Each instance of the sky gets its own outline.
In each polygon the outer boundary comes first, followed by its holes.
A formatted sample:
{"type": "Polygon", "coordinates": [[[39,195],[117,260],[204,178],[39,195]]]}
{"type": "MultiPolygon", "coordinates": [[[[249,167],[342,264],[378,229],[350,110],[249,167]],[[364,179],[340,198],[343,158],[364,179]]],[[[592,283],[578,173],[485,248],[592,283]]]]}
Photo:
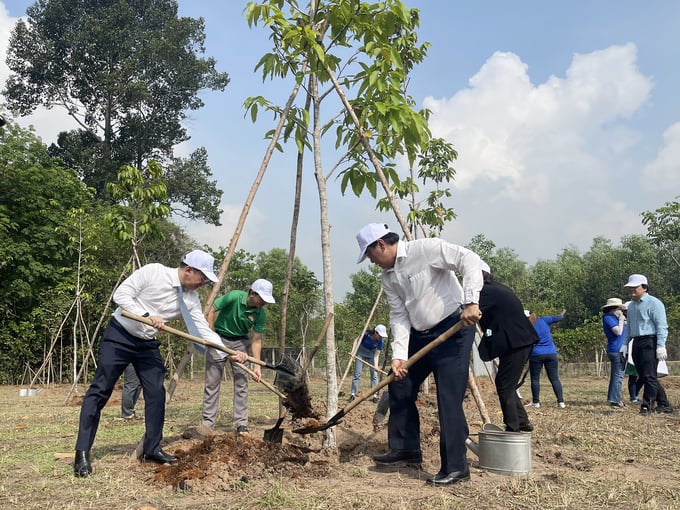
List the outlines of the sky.
{"type": "MultiPolygon", "coordinates": [[[[458,152],[449,202],[458,217],[442,232],[442,238],[463,246],[480,233],[500,248],[510,248],[527,264],[556,257],[567,247],[587,252],[594,238],[602,235],[618,245],[622,236],[646,233],[640,215],[680,196],[680,2],[673,0],[642,2],[631,0],[573,0],[569,2],[546,2],[542,0],[453,2],[449,0],[405,0],[406,6],[420,9],[419,41],[432,43],[425,61],[413,70],[407,90],[419,107],[431,109],[430,125],[433,135],[450,141],[458,152]]],[[[190,112],[187,125],[191,139],[178,148],[178,155],[187,155],[199,146],[206,146],[213,175],[223,192],[221,227],[179,221],[194,239],[215,249],[228,245],[268,145],[263,134],[273,127],[271,116],[262,115],[256,124],[244,115],[243,102],[249,96],[262,95],[282,103],[291,85],[264,81],[254,69],[259,58],[271,48],[265,31],[249,28],[242,12],[246,2],[217,0],[179,0],[180,15],[206,19],[206,55],[216,58],[218,70],[229,73],[231,82],[223,92],[201,93],[205,108],[190,112]]],[[[291,146],[284,155],[275,153],[254,200],[237,247],[253,253],[279,248],[288,249],[293,198],[295,162],[291,146]]],[[[356,233],[365,223],[384,222],[399,232],[394,213],[378,212],[371,196],[341,195],[339,180],[328,181],[334,297],[340,302],[351,289],[350,276],[369,264],[357,265],[356,233]]],[[[311,166],[306,170],[297,255],[322,280],[322,269],[318,196],[311,166]]],[[[13,120],[23,126],[33,125],[45,143],[52,143],[60,131],[74,127],[65,112],[56,109],[13,120]]],[[[32,1],[0,0],[0,54],[5,54],[10,30],[32,1]]],[[[9,72],[3,58],[0,64],[0,81],[4,82],[9,72]]],[[[330,169],[335,161],[328,157],[323,166],[330,169]]]]}

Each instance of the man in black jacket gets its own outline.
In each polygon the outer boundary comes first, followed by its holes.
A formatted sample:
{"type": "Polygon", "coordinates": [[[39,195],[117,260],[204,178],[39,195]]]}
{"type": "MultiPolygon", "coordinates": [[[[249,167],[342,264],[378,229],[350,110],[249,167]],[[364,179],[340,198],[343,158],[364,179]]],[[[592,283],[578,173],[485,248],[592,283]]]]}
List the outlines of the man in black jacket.
{"type": "Polygon", "coordinates": [[[495,383],[506,429],[510,432],[529,432],[533,430],[522,402],[516,392],[517,385],[523,368],[528,361],[533,345],[539,341],[537,333],[529,320],[525,315],[523,305],[511,289],[495,281],[491,276],[489,266],[482,261],[482,271],[484,278],[484,285],[481,291],[479,305],[483,316],[479,322],[484,335],[479,347],[479,353],[482,360],[489,361],[495,358],[500,358],[495,383]]]}

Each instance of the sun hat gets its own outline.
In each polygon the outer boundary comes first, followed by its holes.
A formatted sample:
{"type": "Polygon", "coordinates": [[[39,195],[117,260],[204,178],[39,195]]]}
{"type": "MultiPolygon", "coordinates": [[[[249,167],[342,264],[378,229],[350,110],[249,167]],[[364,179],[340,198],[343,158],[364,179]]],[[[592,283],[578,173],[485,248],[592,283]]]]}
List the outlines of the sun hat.
{"type": "Polygon", "coordinates": [[[648,283],[647,279],[644,275],[640,274],[633,274],[629,276],[628,282],[623,287],[637,287],[641,285],[647,285],[648,283]]]}
{"type": "Polygon", "coordinates": [[[276,303],[272,293],[273,291],[273,286],[271,282],[265,279],[258,279],[253,282],[251,286],[251,290],[255,292],[267,303],[276,303]]]}
{"type": "Polygon", "coordinates": [[[201,250],[193,250],[186,255],[183,261],[184,264],[200,271],[211,281],[215,283],[219,281],[218,277],[214,273],[214,258],[209,254],[201,250]]]}
{"type": "Polygon", "coordinates": [[[609,298],[604,306],[601,307],[601,310],[604,310],[608,308],[616,308],[623,309],[624,307],[622,300],[618,298],[609,298]]]}
{"type": "Polygon", "coordinates": [[[366,250],[368,246],[381,238],[390,232],[390,231],[385,224],[377,223],[373,223],[366,225],[357,233],[356,238],[359,246],[360,252],[357,263],[361,263],[366,257],[366,250]]]}
{"type": "Polygon", "coordinates": [[[378,324],[375,328],[375,332],[379,334],[382,338],[387,338],[388,336],[386,328],[386,326],[382,324],[378,324]]]}

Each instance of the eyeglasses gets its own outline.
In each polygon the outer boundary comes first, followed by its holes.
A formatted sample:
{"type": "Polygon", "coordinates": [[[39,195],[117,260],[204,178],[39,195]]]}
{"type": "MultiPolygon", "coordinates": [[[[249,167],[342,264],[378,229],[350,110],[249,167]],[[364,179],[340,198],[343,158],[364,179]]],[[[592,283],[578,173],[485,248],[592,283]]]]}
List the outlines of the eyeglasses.
{"type": "Polygon", "coordinates": [[[211,280],[204,275],[203,272],[195,268],[191,267],[190,267],[192,271],[193,271],[200,275],[201,277],[201,285],[211,284],[211,280]]]}

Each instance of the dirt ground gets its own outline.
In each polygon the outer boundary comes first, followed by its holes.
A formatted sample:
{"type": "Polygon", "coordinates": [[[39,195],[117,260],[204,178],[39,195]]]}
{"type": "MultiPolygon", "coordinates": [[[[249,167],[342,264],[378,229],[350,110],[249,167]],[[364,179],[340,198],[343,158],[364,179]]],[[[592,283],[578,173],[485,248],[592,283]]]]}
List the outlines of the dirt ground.
{"type": "MultiPolygon", "coordinates": [[[[384,425],[375,430],[372,422],[375,405],[370,400],[353,409],[335,429],[337,448],[322,448],[323,433],[304,435],[293,433],[291,420],[285,420],[282,444],[263,441],[263,432],[274,425],[277,410],[267,403],[266,414],[251,410],[251,435],[236,435],[226,417],[213,435],[183,416],[171,418],[165,428],[164,449],[180,458],[175,466],[156,466],[129,461],[130,445],[93,450],[95,472],[88,480],[73,479],[71,452],[63,454],[55,474],[69,484],[94,490],[99,484],[120,483],[119,503],[112,494],[104,494],[82,506],[72,493],[68,502],[55,493],[49,496],[50,505],[36,506],[28,494],[14,506],[4,490],[0,494],[2,508],[86,508],[112,505],[116,508],[529,508],[680,508],[680,462],[680,420],[678,414],[640,417],[636,405],[614,410],[605,404],[606,379],[582,378],[564,382],[568,408],[557,409],[547,380],[543,385],[543,407],[529,411],[536,430],[531,434],[530,473],[507,477],[479,467],[477,455],[468,450],[472,481],[441,489],[426,485],[424,480],[439,470],[439,441],[437,411],[433,393],[420,398],[423,468],[376,468],[370,457],[387,450],[387,434],[384,425]]],[[[485,377],[477,382],[492,423],[503,425],[493,385],[485,377]]],[[[175,405],[189,404],[193,419],[200,415],[200,383],[185,383],[184,392],[175,405]]],[[[471,436],[476,443],[483,421],[474,399],[468,394],[465,405],[471,436]]],[[[663,380],[671,401],[680,405],[680,378],[668,377],[663,380]]],[[[112,417],[107,427],[126,427],[112,417]]],[[[313,396],[314,404],[323,407],[319,394],[313,396]]],[[[51,389],[40,395],[47,398],[51,389]]],[[[46,494],[33,492],[42,499],[46,494]]]]}

